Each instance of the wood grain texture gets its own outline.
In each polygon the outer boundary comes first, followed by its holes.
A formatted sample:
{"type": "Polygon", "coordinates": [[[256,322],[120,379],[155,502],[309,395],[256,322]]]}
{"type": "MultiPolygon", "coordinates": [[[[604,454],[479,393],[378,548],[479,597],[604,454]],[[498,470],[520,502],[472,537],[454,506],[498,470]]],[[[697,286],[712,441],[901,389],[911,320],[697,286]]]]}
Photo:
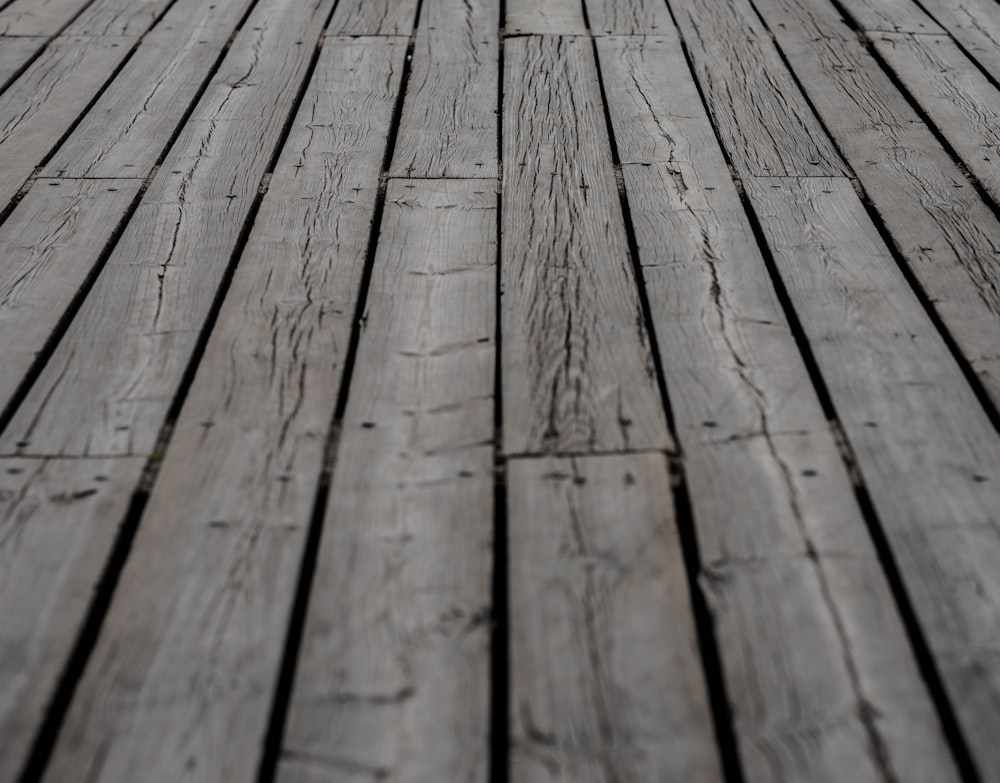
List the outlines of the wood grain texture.
{"type": "MultiPolygon", "coordinates": [[[[921,0],[920,4],[911,0],[840,0],[839,4],[846,12],[859,29],[870,31],[889,31],[938,34],[943,32],[942,28],[922,9],[928,7],[928,2],[921,0]]],[[[825,4],[816,4],[817,12],[822,15],[828,13],[825,4]]]]}
{"type": "Polygon", "coordinates": [[[417,32],[410,78],[390,174],[399,177],[468,177],[489,178],[497,176],[498,127],[497,106],[499,81],[498,0],[488,0],[472,3],[462,0],[427,0],[422,7],[420,28],[417,32]]]}
{"type": "Polygon", "coordinates": [[[887,538],[907,592],[983,779],[1000,775],[1000,752],[994,739],[1000,726],[1000,662],[995,649],[1000,629],[1000,583],[996,566],[1000,552],[997,518],[1000,501],[1000,439],[875,231],[848,180],[813,178],[808,179],[753,179],[745,183],[792,301],[798,313],[887,538]]]}
{"type": "Polygon", "coordinates": [[[748,780],[898,780],[934,782],[957,779],[948,749],[858,507],[841,456],[801,358],[710,123],[675,36],[599,39],[598,48],[646,287],[680,443],[702,561],[700,581],[712,611],[741,758],[748,780]]]}
{"type": "Polygon", "coordinates": [[[505,91],[503,155],[504,192],[502,262],[502,300],[504,412],[504,449],[507,454],[570,453],[670,448],[671,440],[666,426],[636,288],[614,176],[591,42],[580,38],[526,37],[511,39],[505,46],[505,91]]]}
{"type": "Polygon", "coordinates": [[[119,36],[142,35],[156,23],[175,0],[140,0],[136,2],[122,2],[122,0],[94,0],[87,7],[64,31],[64,35],[101,38],[119,36]]]}
{"type": "Polygon", "coordinates": [[[494,412],[493,373],[495,359],[496,225],[494,181],[391,180],[361,338],[341,435],[290,711],[279,781],[325,779],[378,779],[485,782],[488,764],[494,412]]]}
{"type": "Polygon", "coordinates": [[[584,0],[592,33],[597,36],[604,35],[637,35],[666,33],[673,29],[673,24],[667,4],[661,0],[584,0]]]}
{"type": "Polygon", "coordinates": [[[542,2],[535,0],[507,0],[506,9],[505,32],[510,35],[588,35],[588,29],[584,18],[582,0],[546,0],[542,2]]]}
{"type": "Polygon", "coordinates": [[[511,779],[522,783],[674,780],[722,781],[682,558],[673,515],[666,459],[661,455],[617,455],[566,459],[514,459],[508,465],[510,584],[511,779]]]}
{"type": "Polygon", "coordinates": [[[48,37],[55,36],[83,10],[93,0],[16,0],[0,10],[0,35],[9,36],[41,36],[48,37]]]}
{"type": "Polygon", "coordinates": [[[4,337],[0,344],[0,409],[6,408],[94,268],[129,206],[138,195],[140,182],[132,180],[51,180],[39,179],[0,229],[0,256],[5,260],[0,267],[0,332],[4,337]]]}
{"type": "Polygon", "coordinates": [[[772,41],[750,5],[743,0],[721,3],[714,0],[689,0],[676,6],[677,20],[714,122],[733,164],[741,176],[840,175],[848,171],[834,146],[802,96],[772,41]]]}
{"type": "Polygon", "coordinates": [[[757,0],[756,4],[820,117],[852,166],[870,201],[891,233],[894,242],[962,352],[984,384],[995,403],[1000,404],[1000,261],[1000,223],[940,143],[832,6],[818,6],[809,0],[757,0]]]}
{"type": "Polygon", "coordinates": [[[52,780],[73,778],[73,770],[86,769],[99,780],[180,781],[195,768],[201,781],[249,780],[259,765],[259,739],[265,733],[319,478],[365,255],[389,125],[402,75],[405,39],[329,39],[279,163],[167,451],[87,676],[81,683],[52,762],[52,780]]]}
{"type": "Polygon", "coordinates": [[[213,4],[199,0],[182,0],[171,8],[161,23],[142,40],[133,56],[42,171],[42,176],[65,177],[146,177],[162,154],[181,123],[185,111],[192,103],[230,39],[251,0],[217,0],[213,4]]]}
{"type": "Polygon", "coordinates": [[[290,113],[333,0],[307,6],[290,0],[278,0],[256,8],[159,170],[89,296],[38,381],[0,441],[0,453],[71,454],[150,454],[182,377],[290,113]]]}
{"type": "Polygon", "coordinates": [[[0,779],[13,782],[24,765],[79,634],[143,468],[143,460],[26,460],[0,458],[0,616],[4,617],[0,627],[0,779]]]}
{"type": "Polygon", "coordinates": [[[42,49],[48,41],[46,37],[22,37],[0,36],[0,90],[5,89],[42,49]]]}
{"type": "Polygon", "coordinates": [[[369,36],[384,35],[389,36],[410,35],[416,22],[417,0],[342,0],[338,3],[330,23],[328,34],[338,36],[369,36]]]}

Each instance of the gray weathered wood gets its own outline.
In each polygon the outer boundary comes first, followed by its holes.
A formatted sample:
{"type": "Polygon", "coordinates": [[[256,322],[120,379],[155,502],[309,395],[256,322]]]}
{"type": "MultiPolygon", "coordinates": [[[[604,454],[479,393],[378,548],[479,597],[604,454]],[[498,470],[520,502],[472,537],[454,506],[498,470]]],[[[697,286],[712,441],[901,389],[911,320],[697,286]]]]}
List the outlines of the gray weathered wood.
{"type": "Polygon", "coordinates": [[[42,37],[22,37],[0,36],[0,89],[5,88],[46,44],[48,38],[42,37]]]}
{"type": "Polygon", "coordinates": [[[4,335],[0,343],[0,411],[6,407],[87,279],[130,205],[138,195],[140,182],[132,180],[52,180],[39,179],[0,229],[0,334],[4,335]]]}
{"type": "Polygon", "coordinates": [[[144,464],[142,459],[90,460],[32,460],[0,458],[0,618],[0,779],[13,782],[23,767],[78,636],[144,464]]]}
{"type": "Polygon", "coordinates": [[[496,225],[494,181],[391,180],[369,293],[365,321],[342,429],[290,711],[279,781],[352,778],[485,782],[488,768],[494,409],[493,372],[495,359],[496,225]]]}
{"type": "Polygon", "coordinates": [[[386,141],[403,69],[405,39],[329,39],[278,166],[172,438],[87,675],[81,683],[52,763],[53,779],[73,778],[73,770],[86,769],[102,780],[176,781],[194,767],[203,781],[250,780],[257,768],[296,588],[303,547],[312,513],[364,261],[386,141]]]}
{"type": "Polygon", "coordinates": [[[537,0],[507,0],[506,9],[505,30],[507,34],[522,35],[587,35],[588,31],[584,17],[582,0],[545,0],[541,3],[537,0]]]}
{"type": "Polygon", "coordinates": [[[543,453],[578,453],[667,448],[671,446],[642,318],[618,197],[591,44],[584,38],[543,37],[512,38],[505,46],[505,91],[503,155],[504,183],[502,262],[504,449],[508,454],[543,453]]]}
{"type": "Polygon", "coordinates": [[[586,0],[586,7],[590,26],[594,35],[633,35],[646,34],[651,35],[668,32],[674,27],[667,4],[662,0],[586,0]]]}
{"type": "Polygon", "coordinates": [[[330,35],[370,36],[383,35],[389,36],[410,35],[414,26],[418,0],[340,0],[332,17],[328,31],[330,35]]]}
{"type": "Polygon", "coordinates": [[[213,4],[200,0],[182,0],[171,8],[161,23],[142,40],[133,56],[42,171],[42,176],[65,177],[146,177],[163,152],[179,125],[185,111],[191,104],[232,35],[251,0],[217,0],[213,4]]]}
{"type": "MultiPolygon", "coordinates": [[[[920,6],[927,7],[927,0],[921,0],[920,5],[912,0],[840,0],[839,5],[846,10],[853,22],[860,30],[875,31],[888,31],[939,34],[945,31],[920,6]]],[[[828,12],[824,3],[820,3],[816,5],[819,14],[824,15],[828,12]]]]}
{"type": "Polygon", "coordinates": [[[957,779],[950,755],[857,504],[842,459],[797,348],[675,34],[667,36],[600,39],[598,47],[644,277],[680,443],[702,561],[701,581],[713,614],[740,753],[748,780],[858,781],[891,779],[932,782],[957,779]]]}
{"type": "Polygon", "coordinates": [[[690,0],[675,7],[679,25],[718,132],[726,146],[733,164],[741,175],[770,176],[798,175],[812,176],[845,174],[847,170],[834,146],[800,93],[767,32],[747,2],[718,2],[714,0],[690,0]]]}
{"type": "Polygon", "coordinates": [[[93,0],[17,0],[0,10],[0,35],[9,36],[55,36],[83,10],[93,0]]]}
{"type": "MultiPolygon", "coordinates": [[[[810,0],[757,0],[757,4],[810,100],[859,178],[865,192],[890,232],[895,243],[962,352],[997,405],[1000,400],[1000,223],[932,133],[832,6],[819,6],[810,0]]],[[[959,132],[971,139],[975,134],[964,128],[959,132]]],[[[949,113],[958,113],[949,102],[949,113]]]]}
{"type": "Polygon", "coordinates": [[[314,6],[288,0],[278,0],[256,8],[163,164],[72,325],[0,441],[0,453],[69,454],[150,454],[165,416],[191,355],[291,110],[333,0],[314,6]]]}
{"type": "Polygon", "coordinates": [[[499,54],[498,31],[499,4],[498,0],[480,0],[474,4],[463,0],[426,0],[422,8],[420,28],[417,33],[411,73],[391,170],[391,176],[424,177],[497,177],[497,103],[499,54]]]}
{"type": "Polygon", "coordinates": [[[1000,776],[1000,748],[994,740],[1000,728],[1000,661],[995,652],[1000,634],[1000,536],[997,524],[1000,494],[1000,439],[872,226],[849,180],[824,178],[778,179],[760,178],[744,182],[816,358],[893,553],[904,584],[983,779],[1000,776]]]}
{"type": "Polygon", "coordinates": [[[142,0],[138,2],[123,2],[123,0],[95,0],[65,29],[64,34],[92,37],[104,37],[126,35],[142,35],[159,19],[175,0],[142,0]]]}
{"type": "Polygon", "coordinates": [[[555,459],[514,459],[508,465],[510,585],[511,779],[525,783],[548,781],[722,781],[681,551],[673,515],[666,458],[650,454],[555,459]]]}

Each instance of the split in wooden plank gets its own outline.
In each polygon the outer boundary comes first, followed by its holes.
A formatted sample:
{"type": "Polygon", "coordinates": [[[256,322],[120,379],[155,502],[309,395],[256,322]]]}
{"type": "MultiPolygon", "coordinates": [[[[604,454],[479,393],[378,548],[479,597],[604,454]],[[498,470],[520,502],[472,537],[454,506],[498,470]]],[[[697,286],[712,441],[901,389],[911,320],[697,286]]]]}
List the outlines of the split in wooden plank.
{"type": "Polygon", "coordinates": [[[535,0],[507,0],[506,7],[505,32],[509,35],[589,35],[583,11],[583,0],[546,0],[542,3],[535,0]]]}
{"type": "Polygon", "coordinates": [[[250,780],[260,761],[258,740],[265,733],[320,475],[366,253],[387,138],[401,80],[406,39],[328,39],[282,155],[171,440],[88,673],[81,683],[51,765],[55,780],[86,768],[103,780],[176,781],[194,767],[203,780],[250,780]]]}
{"type": "Polygon", "coordinates": [[[0,779],[13,782],[24,767],[84,623],[145,463],[142,459],[49,460],[0,458],[0,617],[0,735],[0,779]]]}
{"type": "Polygon", "coordinates": [[[1000,663],[995,644],[1000,632],[1000,542],[996,518],[1000,502],[1000,439],[880,238],[848,180],[829,178],[753,178],[743,181],[856,458],[908,596],[983,780],[1000,775],[1000,749],[994,740],[1000,727],[1000,663]]]}
{"type": "Polygon", "coordinates": [[[387,36],[410,35],[416,22],[418,0],[339,0],[329,26],[328,34],[336,36],[387,36]]]}
{"type": "Polygon", "coordinates": [[[488,178],[497,176],[498,126],[497,110],[499,81],[498,0],[480,0],[474,4],[463,0],[424,0],[420,27],[417,32],[410,78],[390,175],[429,178],[488,178]]]}
{"type": "Polygon", "coordinates": [[[317,41],[334,0],[308,6],[291,0],[278,0],[256,8],[154,179],[79,312],[0,442],[0,452],[56,455],[107,455],[150,454],[240,237],[314,54],[317,41]]]}
{"type": "Polygon", "coordinates": [[[81,13],[94,0],[16,0],[0,10],[0,36],[38,36],[46,38],[57,35],[81,13]]]}
{"type": "Polygon", "coordinates": [[[342,429],[289,717],[278,781],[311,781],[320,770],[328,777],[353,772],[378,779],[485,782],[488,770],[493,496],[496,245],[495,180],[391,180],[367,301],[367,309],[342,429]]]}
{"type": "Polygon", "coordinates": [[[513,459],[507,465],[510,584],[511,779],[526,783],[549,781],[722,781],[722,776],[697,641],[684,564],[672,509],[668,468],[664,455],[645,454],[573,458],[513,459]]]}
{"type": "Polygon", "coordinates": [[[208,5],[202,0],[181,0],[172,7],[160,24],[141,41],[133,56],[45,167],[41,176],[62,177],[146,177],[164,151],[203,84],[211,76],[213,68],[252,0],[219,0],[208,5]]]}
{"type": "Polygon", "coordinates": [[[613,168],[592,46],[588,38],[536,37],[510,38],[505,47],[505,91],[503,155],[504,183],[502,262],[504,449],[507,454],[564,454],[671,448],[672,444],[666,423],[633,272],[613,168]]]}
{"type": "Polygon", "coordinates": [[[646,34],[651,35],[670,31],[674,26],[665,0],[584,0],[590,27],[593,35],[635,35],[646,34]]]}
{"type": "Polygon", "coordinates": [[[690,0],[674,4],[678,22],[718,132],[740,176],[798,176],[844,175],[848,171],[837,151],[801,94],[766,30],[751,7],[745,2],[717,2],[713,0],[690,0]]]}
{"type": "Polygon", "coordinates": [[[772,284],[767,269],[676,35],[598,39],[598,48],[645,284],[680,445],[702,562],[700,579],[713,619],[741,759],[748,780],[884,780],[883,768],[901,781],[956,781],[954,765],[831,431],[772,284]]]}

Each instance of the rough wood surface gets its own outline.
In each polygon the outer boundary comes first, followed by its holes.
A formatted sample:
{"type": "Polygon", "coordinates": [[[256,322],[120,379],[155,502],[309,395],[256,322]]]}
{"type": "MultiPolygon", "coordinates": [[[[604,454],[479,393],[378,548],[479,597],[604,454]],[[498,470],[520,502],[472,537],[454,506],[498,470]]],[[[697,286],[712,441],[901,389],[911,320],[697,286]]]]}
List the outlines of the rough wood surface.
{"type": "Polygon", "coordinates": [[[328,34],[338,36],[372,36],[383,35],[388,36],[409,35],[413,29],[419,0],[339,0],[329,26],[328,34]]]}
{"type": "Polygon", "coordinates": [[[546,0],[542,3],[535,0],[507,0],[506,9],[505,32],[510,35],[587,35],[588,31],[583,13],[583,3],[579,0],[546,0]]]}
{"type": "Polygon", "coordinates": [[[157,174],[94,287],[37,383],[0,441],[0,453],[69,454],[150,454],[166,414],[182,377],[279,140],[333,0],[306,6],[291,0],[278,0],[256,8],[157,174]]]}
{"type": "Polygon", "coordinates": [[[491,595],[496,263],[495,181],[391,180],[368,298],[365,321],[342,429],[290,712],[279,781],[352,778],[483,782],[487,780],[491,595]]]}
{"type": "Polygon", "coordinates": [[[48,40],[43,37],[22,37],[0,36],[0,90],[5,89],[42,49],[48,40]]]}
{"type": "Polygon", "coordinates": [[[499,84],[498,0],[481,0],[473,4],[465,0],[426,0],[422,7],[420,28],[417,32],[410,78],[390,174],[399,177],[417,177],[488,178],[497,176],[497,95],[499,84]]]}
{"type": "Polygon", "coordinates": [[[32,460],[0,458],[0,618],[0,748],[0,780],[17,780],[80,632],[143,467],[143,460],[32,460]]]}
{"type": "Polygon", "coordinates": [[[93,0],[16,0],[0,10],[0,35],[9,36],[41,36],[48,37],[55,36],[81,12],[93,0]]]}
{"type": "Polygon", "coordinates": [[[748,780],[898,780],[934,782],[957,779],[950,755],[857,504],[841,456],[796,346],[676,36],[599,39],[598,48],[641,262],[679,440],[702,559],[701,582],[713,614],[741,755],[748,780]]]}
{"type": "MultiPolygon", "coordinates": [[[[845,10],[852,21],[859,29],[870,31],[890,31],[919,33],[940,34],[944,30],[922,9],[928,6],[927,0],[921,0],[920,4],[911,0],[839,0],[839,6],[845,10]]],[[[812,5],[819,15],[825,15],[829,11],[824,3],[812,5]]]]}
{"type": "Polygon", "coordinates": [[[594,35],[650,35],[669,32],[673,29],[673,24],[667,4],[661,0],[586,0],[586,6],[590,27],[594,35]]]}
{"type": "Polygon", "coordinates": [[[617,455],[566,459],[514,459],[508,465],[510,583],[511,779],[525,783],[556,781],[722,781],[681,552],[672,510],[667,463],[662,455],[617,455]]]}
{"type": "Polygon", "coordinates": [[[868,218],[849,181],[823,178],[783,179],[760,178],[745,183],[790,296],[802,323],[898,566],[904,584],[983,779],[1000,776],[1000,749],[995,741],[996,716],[1000,714],[1000,667],[995,644],[1000,632],[1000,581],[996,565],[1000,550],[997,517],[1000,501],[1000,439],[956,367],[942,340],[920,310],[912,293],[868,218]]]}
{"type": "Polygon", "coordinates": [[[639,302],[612,165],[592,47],[589,40],[548,36],[510,39],[505,46],[505,91],[503,155],[504,183],[502,262],[502,299],[504,414],[504,450],[509,454],[542,453],[580,453],[671,447],[639,302]]]}
{"type": "Polygon", "coordinates": [[[65,36],[104,37],[142,35],[162,17],[164,13],[176,0],[141,0],[137,2],[123,2],[123,0],[94,0],[87,7],[64,31],[65,36]]]}

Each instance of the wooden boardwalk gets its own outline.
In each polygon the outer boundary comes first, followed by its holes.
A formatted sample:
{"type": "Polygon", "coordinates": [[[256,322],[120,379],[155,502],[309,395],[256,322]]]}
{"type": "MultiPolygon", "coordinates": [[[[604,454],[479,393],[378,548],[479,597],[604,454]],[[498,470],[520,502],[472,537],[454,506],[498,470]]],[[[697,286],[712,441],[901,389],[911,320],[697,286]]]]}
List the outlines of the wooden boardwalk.
{"type": "Polygon", "coordinates": [[[509,783],[771,782],[1000,783],[1000,3],[982,0],[0,0],[0,783],[509,783]]]}

